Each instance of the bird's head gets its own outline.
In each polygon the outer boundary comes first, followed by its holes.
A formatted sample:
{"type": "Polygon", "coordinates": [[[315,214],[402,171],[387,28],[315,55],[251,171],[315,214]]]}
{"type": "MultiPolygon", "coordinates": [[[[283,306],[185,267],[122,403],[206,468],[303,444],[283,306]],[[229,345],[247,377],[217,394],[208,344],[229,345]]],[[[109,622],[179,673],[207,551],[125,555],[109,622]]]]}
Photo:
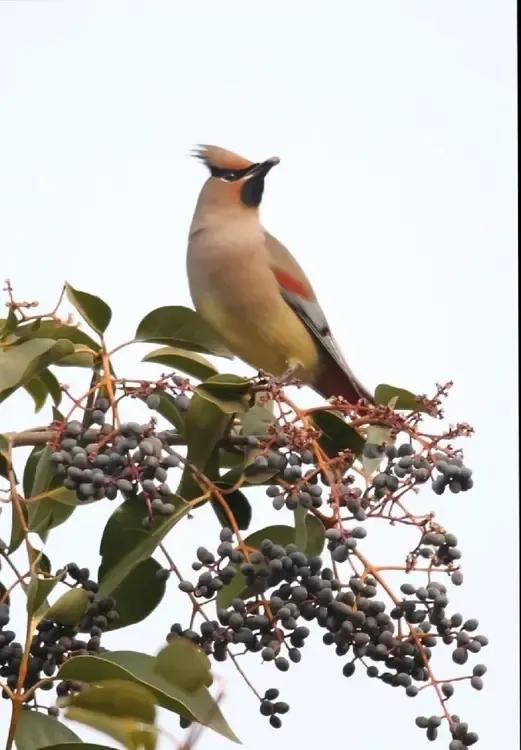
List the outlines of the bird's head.
{"type": "Polygon", "coordinates": [[[237,154],[217,146],[203,145],[194,150],[194,156],[202,160],[209,170],[211,175],[206,184],[208,197],[219,202],[225,202],[238,203],[245,207],[258,208],[263,194],[265,177],[272,167],[279,163],[279,157],[273,157],[261,162],[252,162],[237,154]]]}

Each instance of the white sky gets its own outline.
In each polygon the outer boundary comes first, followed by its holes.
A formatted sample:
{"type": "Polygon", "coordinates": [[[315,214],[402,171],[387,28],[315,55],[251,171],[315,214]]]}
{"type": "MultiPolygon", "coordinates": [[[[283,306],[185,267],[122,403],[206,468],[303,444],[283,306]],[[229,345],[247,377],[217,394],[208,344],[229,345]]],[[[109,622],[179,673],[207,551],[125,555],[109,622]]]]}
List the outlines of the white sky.
{"type": "MultiPolygon", "coordinates": [[[[164,304],[190,304],[184,268],[186,233],[204,170],[186,155],[195,142],[222,144],[255,160],[280,155],[281,163],[268,177],[263,210],[264,224],[290,246],[311,276],[331,323],[356,372],[370,387],[385,381],[425,392],[438,380],[455,379],[447,411],[448,421],[467,420],[478,429],[466,452],[477,478],[474,492],[441,500],[426,492],[425,502],[459,538],[464,554],[466,585],[453,593],[453,607],[479,619],[492,644],[478,658],[490,667],[482,694],[465,687],[457,690],[453,708],[480,734],[482,747],[517,747],[517,527],[516,337],[515,5],[507,0],[328,2],[192,2],[8,2],[0,3],[0,276],[12,279],[19,296],[51,307],[64,280],[106,298],[115,312],[109,340],[117,343],[128,338],[146,311],[164,304]]],[[[292,706],[282,734],[270,729],[234,670],[218,666],[227,692],[225,714],[247,748],[350,744],[354,747],[415,750],[427,743],[412,721],[416,714],[438,711],[427,690],[415,702],[360,675],[347,682],[341,675],[342,662],[317,639],[305,649],[303,661],[285,676],[251,656],[242,663],[261,690],[277,683],[292,706]]],[[[56,530],[48,551],[56,566],[74,558],[87,563],[112,505],[77,512],[74,522],[56,530]]],[[[156,652],[170,623],[184,615],[173,581],[165,604],[148,622],[107,639],[114,646],[156,652]]],[[[32,414],[28,397],[22,394],[0,406],[0,430],[27,427],[43,421],[32,414]]],[[[217,526],[208,514],[169,542],[187,562],[206,531],[209,542],[217,526]]],[[[207,731],[199,743],[200,750],[218,750],[231,745],[207,731]]],[[[141,350],[121,358],[127,374],[157,370],[134,365],[141,350]]],[[[373,530],[379,551],[393,548],[387,529],[373,530]]],[[[0,518],[0,535],[9,535],[9,513],[0,518]]],[[[78,725],[73,728],[85,739],[95,736],[78,725]]],[[[7,703],[2,701],[0,722],[5,727],[7,703]]]]}

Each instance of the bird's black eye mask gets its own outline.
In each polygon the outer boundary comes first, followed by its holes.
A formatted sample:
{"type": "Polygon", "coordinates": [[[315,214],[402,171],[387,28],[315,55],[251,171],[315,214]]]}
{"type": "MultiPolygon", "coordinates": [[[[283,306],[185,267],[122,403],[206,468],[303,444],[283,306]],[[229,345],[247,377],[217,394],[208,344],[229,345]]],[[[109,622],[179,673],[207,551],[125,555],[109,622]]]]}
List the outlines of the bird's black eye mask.
{"type": "Polygon", "coordinates": [[[232,169],[222,168],[211,165],[209,167],[212,177],[215,177],[223,179],[227,181],[237,181],[248,175],[253,170],[260,165],[256,163],[244,169],[232,169]]]}

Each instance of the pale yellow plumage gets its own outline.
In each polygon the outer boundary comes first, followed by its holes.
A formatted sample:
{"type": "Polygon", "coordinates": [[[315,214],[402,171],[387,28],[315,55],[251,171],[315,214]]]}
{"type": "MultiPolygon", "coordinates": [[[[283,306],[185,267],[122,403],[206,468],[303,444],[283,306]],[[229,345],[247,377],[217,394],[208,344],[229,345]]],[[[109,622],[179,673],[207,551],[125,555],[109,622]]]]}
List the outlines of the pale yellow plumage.
{"type": "Polygon", "coordinates": [[[294,376],[312,385],[326,395],[345,395],[355,401],[361,396],[370,397],[352,374],[331,336],[327,323],[307,278],[297,262],[285,247],[261,226],[258,214],[265,176],[278,159],[256,164],[221,148],[206,146],[196,154],[209,166],[211,174],[201,190],[190,229],[187,262],[190,290],[196,309],[217,331],[232,352],[255,368],[279,376],[291,370],[294,376]]]}

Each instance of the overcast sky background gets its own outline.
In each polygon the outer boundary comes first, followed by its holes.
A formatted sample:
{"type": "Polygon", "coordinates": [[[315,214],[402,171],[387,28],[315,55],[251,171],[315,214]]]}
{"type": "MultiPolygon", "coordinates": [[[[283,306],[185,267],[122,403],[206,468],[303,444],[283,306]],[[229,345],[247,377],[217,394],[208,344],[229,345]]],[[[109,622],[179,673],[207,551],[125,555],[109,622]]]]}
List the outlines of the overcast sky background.
{"type": "MultiPolygon", "coordinates": [[[[474,492],[439,499],[425,490],[417,507],[436,510],[440,521],[458,535],[464,555],[465,586],[453,592],[453,609],[478,618],[491,644],[478,658],[489,666],[482,694],[463,686],[456,691],[453,707],[482,737],[480,748],[517,747],[518,653],[517,546],[516,244],[515,3],[505,0],[330,2],[121,2],[0,1],[0,277],[12,280],[19,298],[40,300],[43,309],[51,308],[64,280],[107,299],[115,312],[108,339],[115,344],[129,338],[146,311],[165,304],[190,304],[185,272],[186,235],[204,170],[186,155],[194,143],[217,143],[257,160],[278,154],[282,163],[269,175],[262,214],[265,225],[292,249],[311,276],[336,335],[360,378],[371,388],[385,381],[421,392],[431,392],[436,381],[456,381],[446,409],[448,422],[469,421],[477,428],[465,451],[476,477],[474,492]]],[[[276,684],[293,707],[280,733],[271,730],[233,668],[219,665],[215,670],[226,693],[224,712],[246,748],[334,745],[412,750],[428,744],[414,724],[414,715],[437,713],[437,705],[427,689],[416,701],[358,674],[349,682],[341,676],[342,661],[321,644],[319,634],[305,650],[302,662],[284,675],[252,656],[241,663],[260,690],[276,684]]],[[[56,567],[72,559],[96,567],[97,539],[113,506],[104,503],[77,511],[74,520],[54,532],[48,551],[56,567]]],[[[172,580],[165,603],[146,623],[106,638],[110,646],[157,652],[171,623],[185,616],[185,606],[172,580]]],[[[217,527],[211,514],[202,513],[169,542],[187,568],[201,539],[211,541],[217,527]]],[[[0,432],[40,424],[48,417],[34,416],[28,396],[20,394],[0,406],[0,432]]],[[[370,528],[377,560],[396,553],[392,529],[370,528]]],[[[156,366],[134,364],[147,348],[123,354],[119,362],[126,374],[160,372],[156,366]]],[[[200,739],[199,750],[219,750],[232,745],[208,731],[200,739]]],[[[0,536],[9,536],[9,512],[0,518],[0,536]]],[[[62,369],[60,378],[72,384],[84,381],[62,369]]],[[[1,702],[0,727],[6,726],[7,703],[1,702]]],[[[162,725],[177,733],[170,715],[161,717],[162,725]]],[[[259,522],[284,522],[263,511],[259,522]]],[[[74,728],[84,739],[96,736],[77,724],[74,728]]],[[[243,364],[222,365],[245,374],[243,364]]],[[[449,662],[443,676],[458,674],[449,662]]]]}

